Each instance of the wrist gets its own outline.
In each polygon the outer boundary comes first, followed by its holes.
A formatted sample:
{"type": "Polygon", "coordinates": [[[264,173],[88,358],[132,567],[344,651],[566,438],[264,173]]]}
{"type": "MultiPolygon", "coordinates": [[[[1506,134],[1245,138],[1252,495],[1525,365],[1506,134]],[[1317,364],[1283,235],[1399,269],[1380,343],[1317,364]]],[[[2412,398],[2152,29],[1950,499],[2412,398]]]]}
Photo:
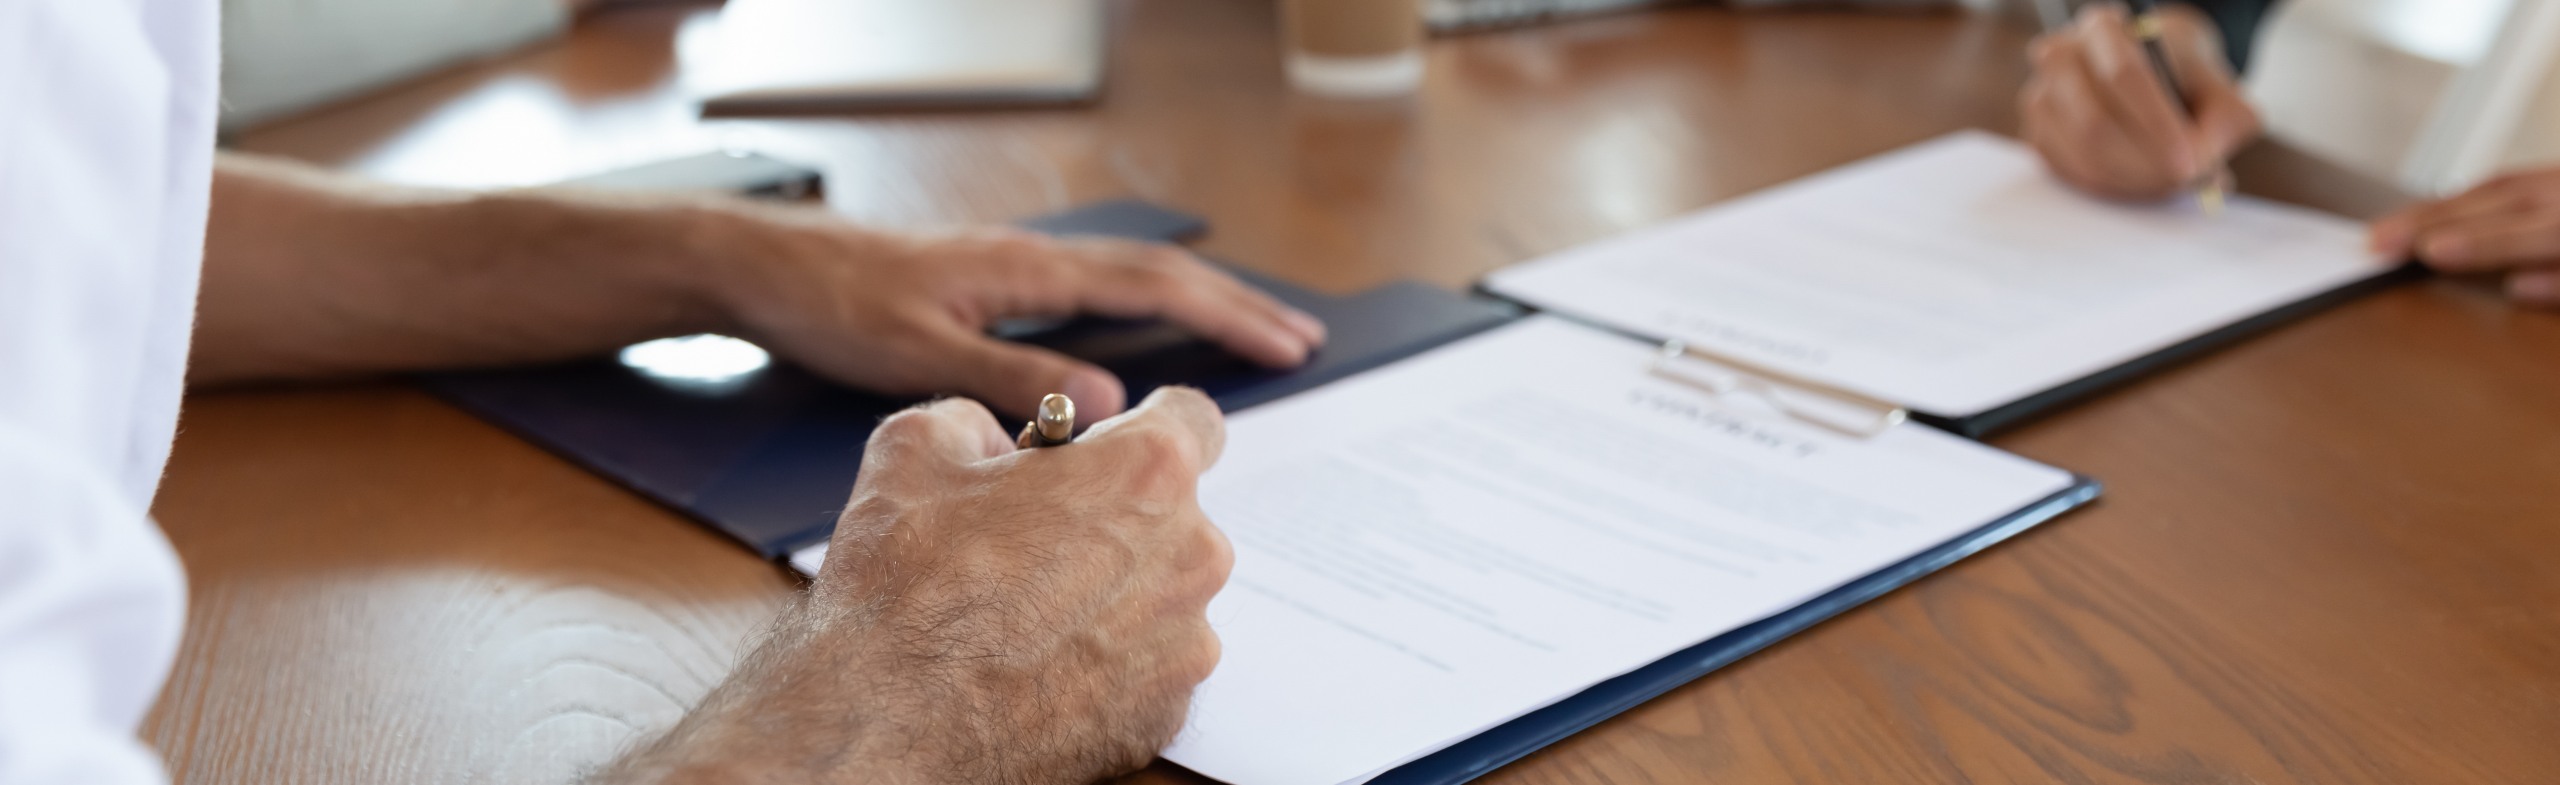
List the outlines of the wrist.
{"type": "Polygon", "coordinates": [[[720,331],[728,325],[727,314],[702,288],[698,244],[691,240],[709,207],[684,201],[632,197],[618,194],[536,190],[495,192],[467,197],[457,206],[464,214],[449,226],[484,239],[474,255],[483,267],[512,267],[533,272],[506,276],[508,280],[574,283],[583,297],[553,303],[559,310],[575,314],[584,309],[613,315],[606,319],[630,337],[659,337],[720,331]]]}
{"type": "Polygon", "coordinates": [[[831,285],[859,262],[882,254],[883,236],[849,224],[818,208],[767,205],[723,200],[668,205],[656,223],[665,232],[665,275],[678,287],[690,293],[721,325],[715,332],[753,338],[753,314],[790,310],[779,302],[805,295],[814,280],[831,285]],[[825,269],[810,270],[812,261],[823,263],[825,269]]]}
{"type": "Polygon", "coordinates": [[[805,599],[801,607],[783,614],[768,639],[744,657],[733,674],[666,733],[637,746],[587,780],[587,785],[798,785],[828,782],[860,782],[866,785],[941,785],[951,778],[928,776],[933,736],[905,730],[925,707],[892,699],[901,691],[875,689],[887,668],[864,643],[876,640],[863,632],[828,631],[835,624],[862,624],[859,619],[823,619],[808,611],[805,599]]]}
{"type": "Polygon", "coordinates": [[[709,332],[735,335],[739,330],[741,310],[730,295],[737,266],[752,258],[753,249],[745,248],[754,235],[743,226],[748,220],[733,208],[703,200],[673,200],[632,207],[627,220],[628,258],[636,261],[637,271],[679,306],[687,325],[679,332],[684,334],[709,332]]]}

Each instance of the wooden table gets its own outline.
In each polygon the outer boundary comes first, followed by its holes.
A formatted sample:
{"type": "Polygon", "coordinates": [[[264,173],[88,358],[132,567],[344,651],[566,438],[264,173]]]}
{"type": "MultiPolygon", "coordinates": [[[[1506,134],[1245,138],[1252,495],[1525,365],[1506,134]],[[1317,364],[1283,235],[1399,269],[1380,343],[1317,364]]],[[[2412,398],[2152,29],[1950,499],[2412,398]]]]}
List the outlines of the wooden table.
{"type": "MultiPolygon", "coordinates": [[[[1996,440],[1999,446],[2107,480],[2106,501],[1811,631],[1492,775],[1507,782],[2110,783],[2519,783],[2560,781],[2560,316],[2516,311],[2481,286],[2436,281],[2398,287],[2104,396],[1996,440]]],[[[1280,85],[1270,4],[1253,0],[1129,0],[1109,99],[1091,110],[785,121],[696,121],[676,84],[675,43],[711,23],[701,8],[620,12],[583,22],[567,40],[244,135],[236,144],[395,177],[487,183],[546,179],[728,142],[826,160],[834,206],[859,220],[906,225],[1006,219],[1104,197],[1135,195],[1202,212],[1218,225],[1207,251],[1325,289],[1348,290],[1403,276],[1458,286],[1498,267],[1967,125],[2012,131],[2025,28],[1993,18],[1678,11],[1439,41],[1419,100],[1365,108],[1293,97],[1280,85]]],[[[193,603],[184,653],[147,732],[181,782],[561,782],[680,715],[795,589],[794,579],[690,523],[397,382],[195,395],[156,511],[190,568],[193,603]]],[[[1142,779],[1189,778],[1161,764],[1142,779]]]]}

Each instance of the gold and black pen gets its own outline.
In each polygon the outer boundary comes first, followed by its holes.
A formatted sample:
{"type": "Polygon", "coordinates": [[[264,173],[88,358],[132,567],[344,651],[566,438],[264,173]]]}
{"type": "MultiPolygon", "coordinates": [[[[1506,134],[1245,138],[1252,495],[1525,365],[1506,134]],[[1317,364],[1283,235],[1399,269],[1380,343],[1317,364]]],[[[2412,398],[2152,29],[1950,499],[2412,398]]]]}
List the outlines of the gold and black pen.
{"type": "MultiPolygon", "coordinates": [[[[2172,62],[2165,48],[2165,23],[2159,13],[2156,0],[2128,0],[2131,10],[2131,24],[2134,35],[2140,42],[2155,72],[2182,116],[2192,119],[2192,106],[2186,93],[2176,77],[2172,62]]],[[[2223,206],[2228,175],[2224,170],[2218,168],[2195,186],[2200,207],[2209,214],[2219,214],[2223,206]]]]}
{"type": "Polygon", "coordinates": [[[1040,403],[1035,418],[1025,424],[1017,438],[1017,447],[1025,449],[1052,447],[1067,444],[1074,440],[1075,410],[1072,400],[1065,395],[1053,393],[1045,396],[1040,403]]]}

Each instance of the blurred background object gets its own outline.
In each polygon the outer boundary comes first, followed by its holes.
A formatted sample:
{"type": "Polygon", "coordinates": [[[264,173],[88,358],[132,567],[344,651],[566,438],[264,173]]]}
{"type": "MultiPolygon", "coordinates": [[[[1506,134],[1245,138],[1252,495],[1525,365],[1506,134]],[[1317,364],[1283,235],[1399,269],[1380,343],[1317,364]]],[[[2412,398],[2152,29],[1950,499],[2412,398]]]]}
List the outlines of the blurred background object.
{"type": "Polygon", "coordinates": [[[2552,84],[2554,32],[2560,32],[2560,4],[2528,0],[2293,0],[2280,6],[2262,34],[2262,56],[2248,85],[2273,134],[2421,194],[2458,191],[2504,168],[2560,161],[2560,94],[2552,84]]]}
{"type": "Polygon", "coordinates": [[[222,0],[222,128],[232,130],[377,88],[427,71],[508,50],[554,36],[564,29],[573,10],[568,0],[222,0]]]}
{"type": "Polygon", "coordinates": [[[804,112],[902,108],[953,108],[1076,103],[1093,99],[1101,91],[1108,60],[1105,9],[1101,0],[731,0],[722,11],[715,41],[700,58],[688,57],[686,80],[712,114],[804,112]]]}
{"type": "Polygon", "coordinates": [[[1682,4],[1683,0],[1427,0],[1424,7],[1425,18],[1429,28],[1440,33],[1500,27],[1609,12],[1682,4]]]}
{"type": "MultiPolygon", "coordinates": [[[[1445,33],[1495,28],[1624,11],[1697,4],[1704,0],[1426,0],[1424,12],[1429,29],[1445,33]]],[[[1887,9],[1913,9],[1987,5],[1994,0],[1721,0],[1720,4],[1736,8],[1784,8],[1789,7],[1887,9]]]]}
{"type": "Polygon", "coordinates": [[[1302,91],[1324,96],[1358,98],[1409,94],[1421,86],[1423,75],[1421,0],[1280,0],[1286,72],[1292,84],[1302,91]]]}
{"type": "MultiPolygon", "coordinates": [[[[2560,83],[2551,78],[2560,41],[2560,3],[2547,0],[2282,0],[2259,29],[2246,81],[2272,135],[2413,191],[2445,194],[2504,169],[2560,162],[2560,83]]],[[[771,64],[823,66],[833,57],[838,78],[870,68],[875,92],[897,82],[986,92],[1007,79],[1064,78],[1098,91],[1107,54],[1103,0],[738,0],[719,12],[700,5],[703,46],[688,46],[681,73],[684,94],[699,96],[735,51],[810,46],[804,55],[764,53],[771,64]],[[804,5],[845,20],[814,23],[804,5]]],[[[224,128],[232,131],[552,36],[586,3],[563,0],[224,0],[224,128]]],[[[703,129],[670,117],[684,132],[572,152],[571,159],[536,168],[544,128],[521,123],[507,135],[527,152],[513,157],[506,175],[451,171],[393,173],[395,179],[443,184],[524,184],[715,147],[703,129]]],[[[1689,4],[1683,0],[1420,0],[1427,25],[1448,30],[1689,4]]],[[[1995,7],[2051,26],[2087,0],[1725,0],[1735,6],[1840,8],[1995,7]]],[[[568,97],[533,94],[520,86],[495,85],[477,99],[530,108],[566,100],[627,100],[637,107],[659,105],[645,95],[568,97]]],[[[860,77],[802,85],[860,87],[860,77]]],[[[395,158],[397,139],[376,153],[395,158]]]]}

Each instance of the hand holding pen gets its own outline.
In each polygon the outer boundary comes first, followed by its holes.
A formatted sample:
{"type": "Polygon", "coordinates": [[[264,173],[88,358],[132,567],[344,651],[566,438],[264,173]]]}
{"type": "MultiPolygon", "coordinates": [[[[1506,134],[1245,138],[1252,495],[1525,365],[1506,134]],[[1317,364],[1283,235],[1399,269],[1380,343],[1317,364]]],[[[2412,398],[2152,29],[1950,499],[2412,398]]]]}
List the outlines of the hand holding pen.
{"type": "Polygon", "coordinates": [[[2202,196],[2227,186],[2226,159],[2259,134],[2260,120],[2237,85],[2211,21],[2187,6],[2172,4],[2154,9],[2147,0],[2130,9],[2106,3],[2085,8],[2074,22],[2038,38],[2031,50],[2034,73],[2020,99],[2022,134],[2058,177],[2082,189],[2106,198],[2152,201],[2192,192],[2202,196]]]}

